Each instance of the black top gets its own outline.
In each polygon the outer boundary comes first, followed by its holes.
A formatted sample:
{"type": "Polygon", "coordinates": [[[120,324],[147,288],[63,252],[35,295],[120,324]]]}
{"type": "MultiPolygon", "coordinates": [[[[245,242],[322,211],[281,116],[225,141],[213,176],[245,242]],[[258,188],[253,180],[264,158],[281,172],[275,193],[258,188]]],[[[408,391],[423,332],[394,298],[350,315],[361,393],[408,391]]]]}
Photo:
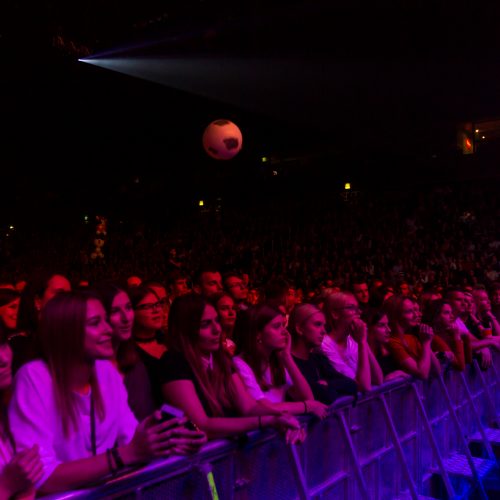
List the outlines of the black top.
{"type": "MultiPolygon", "coordinates": [[[[190,365],[182,353],[174,351],[167,351],[162,356],[160,360],[159,382],[161,386],[166,383],[178,380],[188,380],[192,381],[199,399],[208,417],[209,416],[214,416],[200,386],[190,365]]],[[[224,408],[224,415],[228,417],[231,416],[238,416],[237,412],[231,408],[224,408]]]]}
{"type": "Polygon", "coordinates": [[[351,395],[355,396],[357,393],[357,385],[355,381],[335,370],[330,363],[327,357],[320,353],[311,353],[310,358],[306,360],[292,356],[299,369],[309,384],[313,393],[315,399],[325,404],[330,404],[339,397],[351,395]]]}
{"type": "Polygon", "coordinates": [[[388,375],[388,374],[398,370],[400,370],[400,368],[390,354],[383,356],[381,355],[376,358],[379,364],[384,376],[388,375]]]}
{"type": "Polygon", "coordinates": [[[159,359],[151,355],[139,346],[139,345],[135,345],[141,361],[146,369],[150,382],[151,391],[153,398],[154,407],[159,408],[163,402],[163,398],[161,392],[161,385],[159,381],[159,373],[161,369],[161,364],[159,359]]]}
{"type": "Polygon", "coordinates": [[[154,412],[155,408],[151,386],[150,378],[144,364],[140,359],[132,369],[125,374],[124,381],[128,396],[128,404],[139,422],[154,412]]]}

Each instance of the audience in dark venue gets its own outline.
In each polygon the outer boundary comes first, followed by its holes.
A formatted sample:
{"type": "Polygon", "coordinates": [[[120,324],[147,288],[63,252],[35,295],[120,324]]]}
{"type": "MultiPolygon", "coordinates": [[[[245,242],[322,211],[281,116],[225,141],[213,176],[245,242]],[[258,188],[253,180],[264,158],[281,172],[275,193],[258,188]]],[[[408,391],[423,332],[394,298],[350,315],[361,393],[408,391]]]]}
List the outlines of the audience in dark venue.
{"type": "Polygon", "coordinates": [[[170,234],[153,225],[138,231],[109,224],[105,259],[98,261],[86,258],[84,242],[68,232],[49,244],[40,234],[36,256],[18,241],[18,251],[0,255],[9,271],[0,278],[0,368],[5,370],[2,388],[2,413],[0,493],[35,492],[40,494],[76,488],[157,457],[196,452],[205,441],[268,428],[278,429],[288,443],[301,443],[307,438],[301,415],[326,418],[329,406],[341,397],[369,391],[386,382],[406,384],[413,377],[426,380],[448,370],[464,370],[476,357],[482,370],[490,369],[493,350],[500,351],[500,265],[496,254],[500,244],[491,215],[499,213],[495,197],[481,196],[473,189],[437,188],[417,193],[367,193],[352,202],[337,200],[300,207],[263,204],[246,215],[237,211],[221,215],[194,230],[170,234]],[[186,415],[161,424],[158,410],[166,402],[186,415]],[[17,374],[9,404],[12,350],[17,374]],[[96,421],[97,446],[92,450],[91,421],[96,421]],[[147,440],[154,434],[161,446],[153,451],[147,440]],[[12,474],[18,479],[15,484],[6,477],[12,474]],[[66,249],[57,255],[53,246],[66,249]],[[464,216],[474,210],[474,218],[464,216]]]}

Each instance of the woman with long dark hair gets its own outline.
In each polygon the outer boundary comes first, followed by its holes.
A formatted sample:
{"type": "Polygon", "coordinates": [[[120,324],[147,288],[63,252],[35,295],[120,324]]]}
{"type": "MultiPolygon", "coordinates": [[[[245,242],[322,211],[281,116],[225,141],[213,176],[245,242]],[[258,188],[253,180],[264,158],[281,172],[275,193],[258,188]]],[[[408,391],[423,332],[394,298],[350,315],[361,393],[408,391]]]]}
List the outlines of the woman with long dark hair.
{"type": "Polygon", "coordinates": [[[97,297],[84,292],[58,293],[42,310],[39,329],[42,358],[26,364],[19,370],[9,411],[10,422],[16,445],[21,451],[39,443],[43,466],[43,477],[39,484],[41,493],[47,493],[72,489],[114,473],[126,466],[138,464],[160,457],[197,450],[206,437],[202,434],[182,427],[184,421],[177,419],[161,423],[161,414],[152,415],[138,424],[127,403],[127,394],[119,373],[109,360],[113,355],[112,329],[107,321],[105,309],[97,297]],[[175,428],[174,435],[169,431],[175,428]]]}
{"type": "Polygon", "coordinates": [[[266,427],[272,427],[285,431],[289,442],[296,442],[303,440],[304,436],[297,420],[293,417],[279,411],[273,411],[258,404],[248,393],[240,377],[236,372],[230,356],[223,347],[220,323],[214,306],[199,294],[190,294],[176,298],[171,306],[169,318],[169,350],[162,358],[162,368],[160,373],[164,398],[169,403],[183,410],[187,417],[212,438],[221,438],[266,427]]]}
{"type": "Polygon", "coordinates": [[[326,416],[327,407],[322,403],[314,399],[313,393],[308,383],[297,366],[291,354],[291,342],[290,335],[285,326],[285,314],[280,309],[265,303],[256,306],[240,313],[235,328],[235,337],[240,353],[234,360],[237,369],[249,392],[256,400],[274,410],[287,411],[295,415],[312,413],[321,418],[326,416]]]}

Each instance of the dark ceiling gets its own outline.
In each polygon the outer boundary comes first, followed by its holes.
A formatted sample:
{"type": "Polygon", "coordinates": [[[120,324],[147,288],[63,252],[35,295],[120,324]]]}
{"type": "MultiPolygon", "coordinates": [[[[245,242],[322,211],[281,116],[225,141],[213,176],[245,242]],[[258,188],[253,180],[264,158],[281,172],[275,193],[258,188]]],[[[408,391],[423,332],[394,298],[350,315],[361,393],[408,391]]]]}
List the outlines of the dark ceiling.
{"type": "MultiPolygon", "coordinates": [[[[169,182],[182,178],[181,170],[195,173],[214,162],[201,151],[201,132],[210,121],[224,116],[237,122],[244,132],[244,148],[236,163],[246,167],[265,154],[287,161],[304,158],[341,162],[361,174],[373,157],[390,169],[391,157],[408,156],[431,158],[454,151],[456,123],[500,116],[500,74],[498,17],[470,8],[439,9],[420,2],[380,2],[368,9],[355,2],[255,1],[189,1],[163,2],[148,0],[139,2],[43,0],[28,6],[12,0],[2,3],[0,48],[4,63],[2,79],[3,109],[8,127],[3,139],[3,153],[16,175],[37,165],[56,165],[81,172],[82,167],[104,179],[117,177],[117,169],[130,175],[158,167],[158,158],[165,157],[165,176],[169,182]],[[77,58],[91,53],[97,63],[121,71],[117,72],[78,62],[77,58]]],[[[217,166],[220,173],[235,167],[227,165],[217,166]]]]}

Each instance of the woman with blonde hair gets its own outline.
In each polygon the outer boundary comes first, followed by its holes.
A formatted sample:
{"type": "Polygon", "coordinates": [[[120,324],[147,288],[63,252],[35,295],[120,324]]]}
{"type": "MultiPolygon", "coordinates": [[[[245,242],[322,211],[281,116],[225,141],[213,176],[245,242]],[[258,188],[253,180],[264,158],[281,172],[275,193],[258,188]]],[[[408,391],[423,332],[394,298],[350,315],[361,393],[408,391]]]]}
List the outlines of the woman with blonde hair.
{"type": "Polygon", "coordinates": [[[324,355],[313,350],[320,348],[326,332],[326,321],[324,313],[314,304],[300,304],[295,306],[289,318],[288,327],[292,340],[292,346],[291,351],[295,362],[312,389],[315,399],[329,405],[340,396],[357,395],[357,385],[355,381],[335,370],[324,355]]]}
{"type": "Polygon", "coordinates": [[[383,375],[380,367],[368,344],[367,325],[360,319],[361,312],[357,301],[353,294],[345,292],[338,292],[327,295],[323,309],[329,330],[322,343],[321,352],[325,355],[336,370],[357,382],[359,390],[364,391],[371,390],[372,385],[380,385],[383,381],[383,375]]]}

